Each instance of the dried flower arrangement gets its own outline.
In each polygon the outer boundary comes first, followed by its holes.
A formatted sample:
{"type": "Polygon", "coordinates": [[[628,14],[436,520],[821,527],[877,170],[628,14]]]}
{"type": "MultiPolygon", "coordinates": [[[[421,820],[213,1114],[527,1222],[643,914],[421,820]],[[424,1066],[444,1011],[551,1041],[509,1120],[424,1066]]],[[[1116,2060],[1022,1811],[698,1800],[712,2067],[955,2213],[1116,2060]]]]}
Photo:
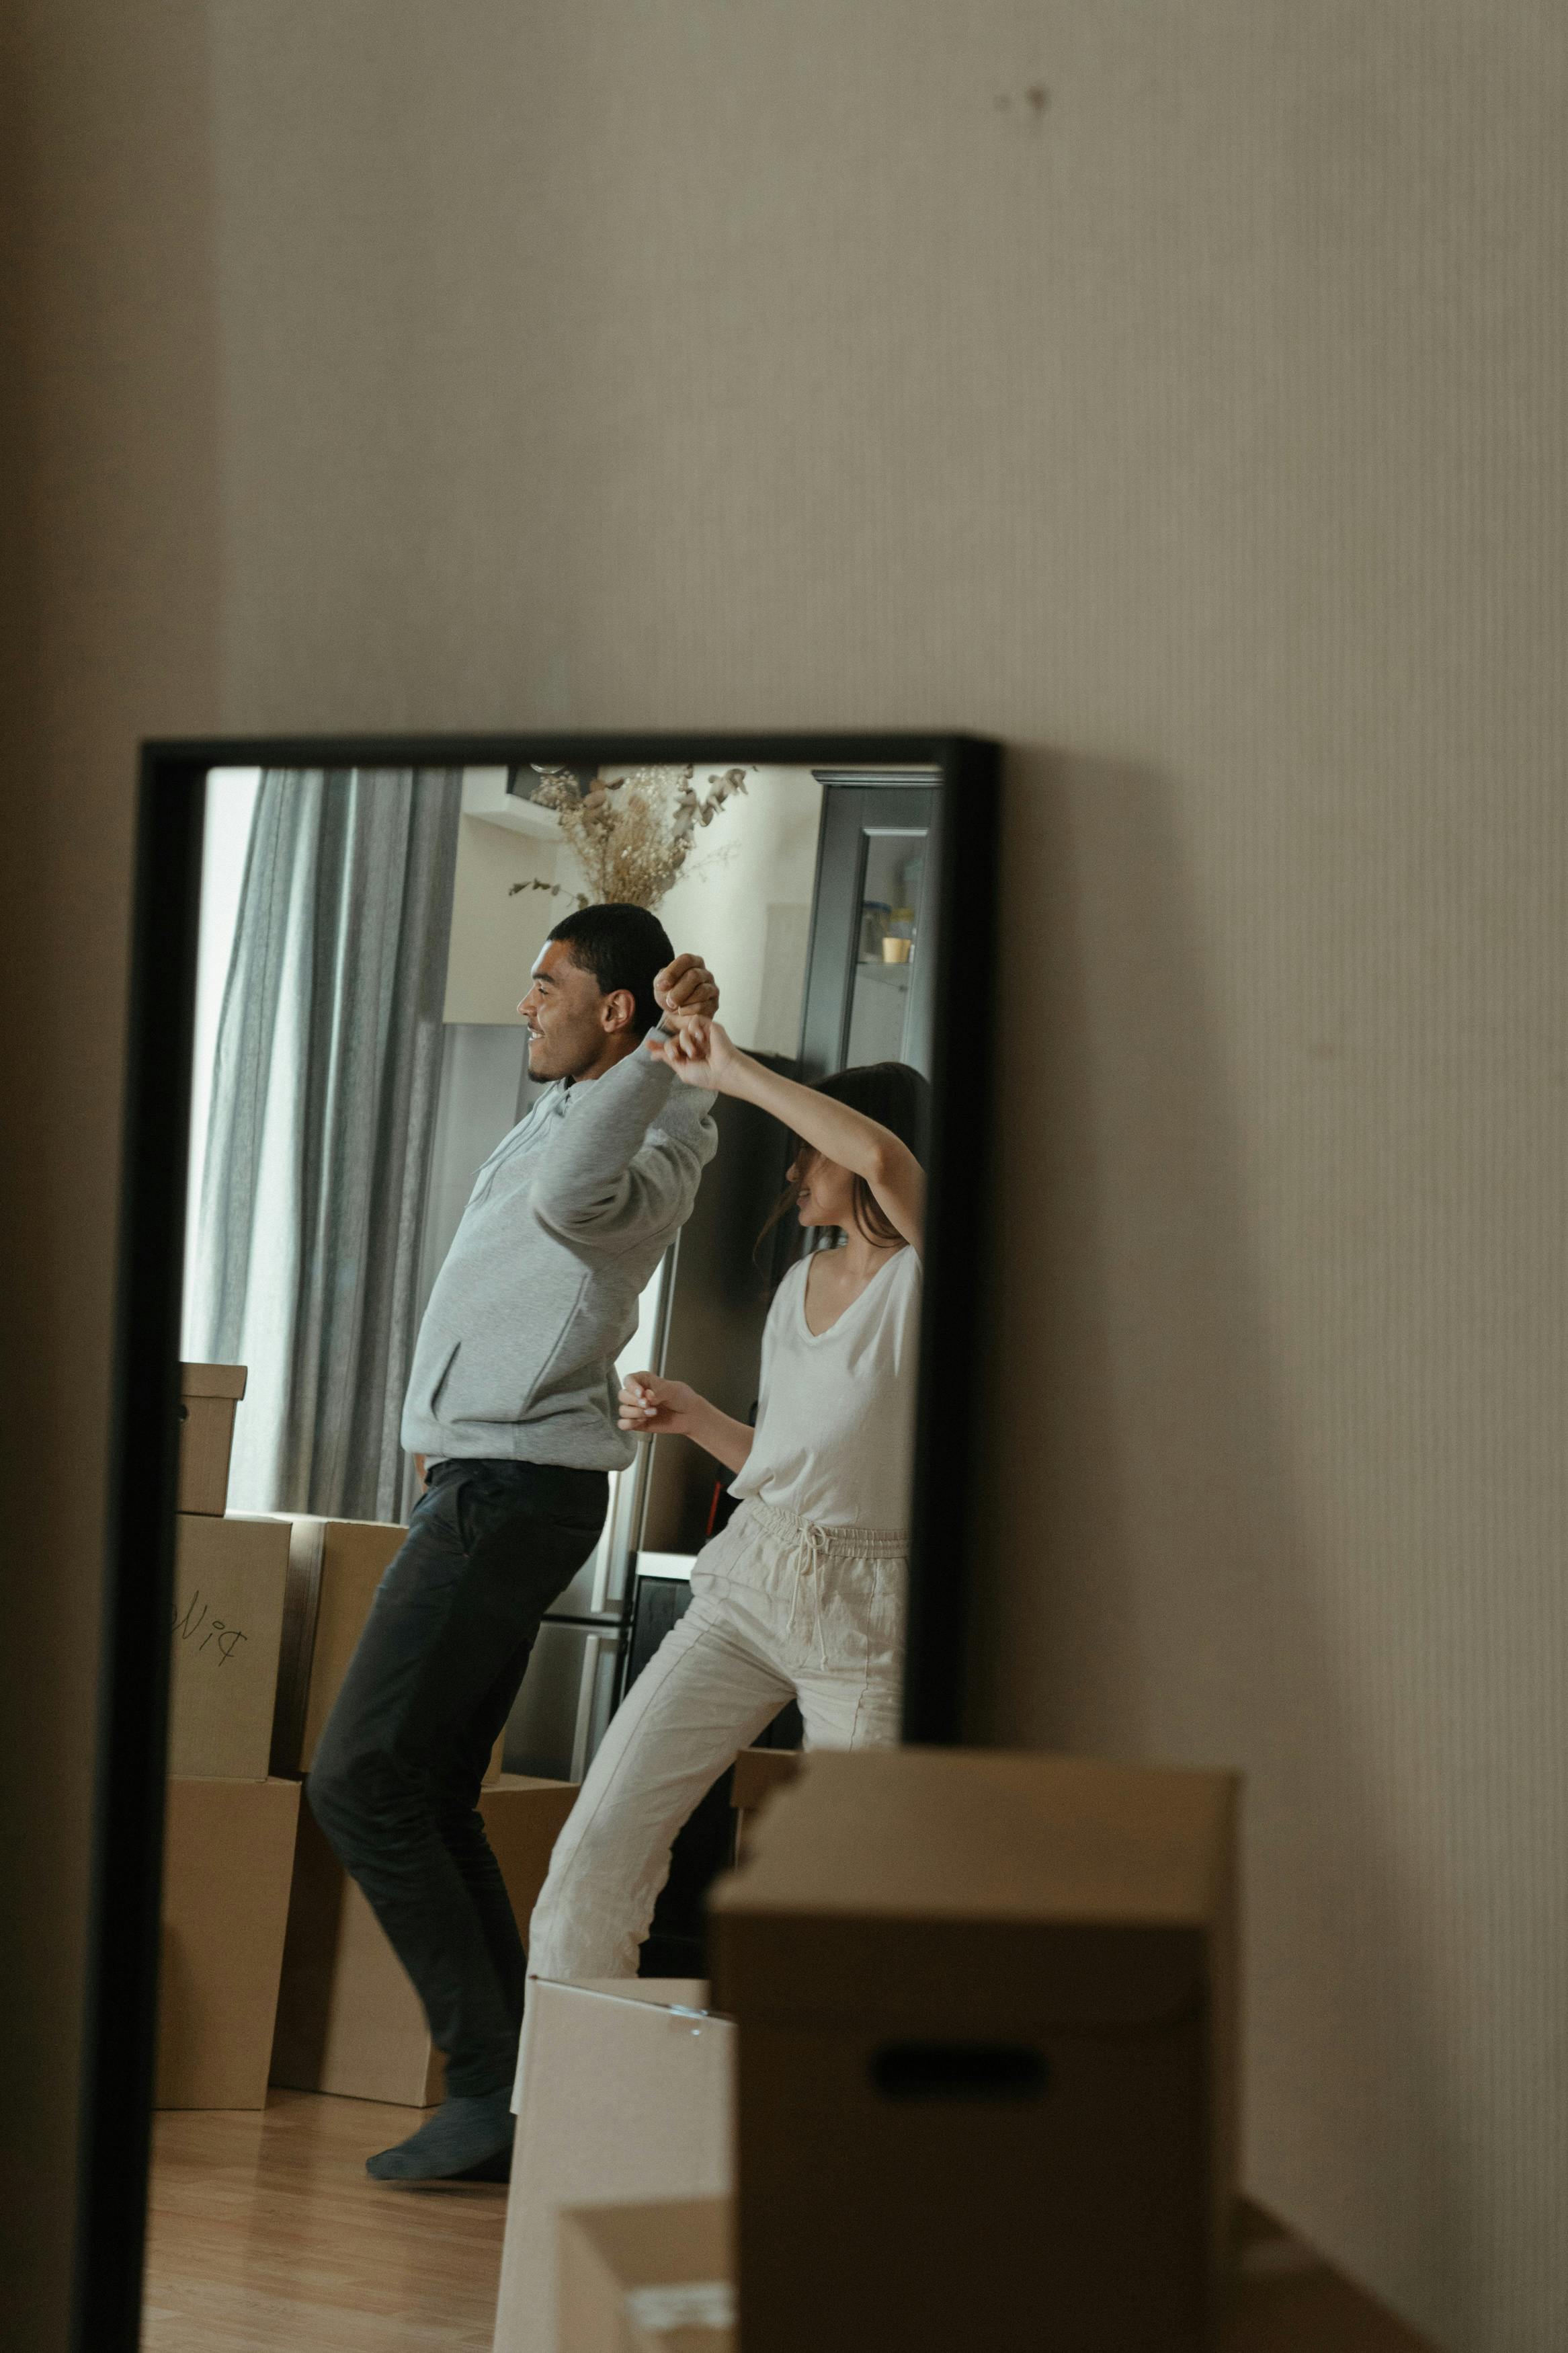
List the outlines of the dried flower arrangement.
{"type": "MultiPolygon", "coordinates": [[[[584,789],[569,769],[543,769],[532,798],[559,816],[563,839],[588,880],[591,893],[575,893],[574,904],[630,903],[654,911],[683,871],[696,871],[686,865],[699,828],[707,828],[731,797],[745,790],[746,769],[738,766],[709,776],[705,794],[695,787],[693,764],[681,766],[647,766],[613,780],[595,776],[584,789]]],[[[532,889],[570,896],[562,883],[535,881],[511,885],[508,895],[532,889]]]]}

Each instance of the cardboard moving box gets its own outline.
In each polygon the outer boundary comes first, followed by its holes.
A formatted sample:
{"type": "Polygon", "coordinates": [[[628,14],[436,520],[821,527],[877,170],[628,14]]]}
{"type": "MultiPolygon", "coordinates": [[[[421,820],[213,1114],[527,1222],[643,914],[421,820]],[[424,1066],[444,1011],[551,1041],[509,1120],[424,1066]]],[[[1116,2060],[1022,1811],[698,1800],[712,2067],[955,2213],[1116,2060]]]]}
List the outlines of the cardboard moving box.
{"type": "Polygon", "coordinates": [[[289,1565],[288,1529],[273,1518],[181,1514],[176,1521],[175,1589],[173,1633],[169,1770],[174,1775],[259,1780],[268,1776],[289,1565]]]}
{"type": "MultiPolygon", "coordinates": [[[[280,1776],[309,1773],[319,1740],[381,1581],[408,1533],[405,1525],[288,1514],[279,1518],[289,1530],[289,1573],[282,1647],[270,1754],[270,1771],[280,1776]]],[[[502,1742],[499,1737],[485,1778],[493,1782],[500,1775],[502,1742]]]]}
{"type": "Polygon", "coordinates": [[[308,1773],[317,1743],[367,1616],[379,1582],[408,1533],[404,1525],[293,1514],[280,1519],[288,1533],[289,1574],[284,1630],[271,1757],[274,1774],[308,1773]]]}
{"type": "Polygon", "coordinates": [[[173,2108],[261,2108],[265,2101],[288,1909],[300,1788],[295,1782],[173,1778],[168,1782],[155,2105],[173,2108]]]}
{"type": "Polygon", "coordinates": [[[558,2219],[559,2353],[731,2353],[734,2338],[731,2201],[716,2199],[564,2209],[558,2219]]]}
{"type": "Polygon", "coordinates": [[[181,1431],[177,1510],[183,1514],[224,1514],[226,1506],[236,1407],[247,1390],[247,1368],[236,1366],[183,1365],[181,1368],[181,1431]]]}
{"type": "Polygon", "coordinates": [[[734,2026],[706,2010],[707,1989],[699,1980],[631,1979],[582,1984],[531,1981],[520,2057],[519,2109],[493,2353],[558,2353],[557,2218],[563,2209],[610,2202],[725,2198],[731,2189],[734,2026]]]}
{"type": "Polygon", "coordinates": [[[739,2022],[739,2287],[745,2353],[861,2353],[866,2345],[1064,2353],[1198,2353],[1217,2313],[1235,2188],[1235,1777],[1133,1768],[1044,1756],[910,1749],[813,1754],[806,1772],[768,1804],[747,1862],[715,1891],[710,1910],[717,2001],[739,2022]],[[839,2218],[835,2227],[800,2227],[803,2183],[814,2216],[839,2218]]]}
{"type": "Polygon", "coordinates": [[[795,1780],[806,1762],[805,1753],[799,1750],[747,1748],[736,1757],[731,1774],[731,1802],[735,1814],[735,1859],[744,1860],[754,1828],[756,1815],[771,1796],[795,1780]]]}
{"type": "MultiPolygon", "coordinates": [[[[301,1808],[270,2076],[280,2086],[424,2107],[441,2099],[445,2061],[432,2046],[418,1999],[363,1895],[341,1868],[307,1806],[301,1808]]],[[[560,1830],[576,1796],[576,1785],[508,1775],[483,1791],[479,1808],[523,1936],[560,1830]]]]}

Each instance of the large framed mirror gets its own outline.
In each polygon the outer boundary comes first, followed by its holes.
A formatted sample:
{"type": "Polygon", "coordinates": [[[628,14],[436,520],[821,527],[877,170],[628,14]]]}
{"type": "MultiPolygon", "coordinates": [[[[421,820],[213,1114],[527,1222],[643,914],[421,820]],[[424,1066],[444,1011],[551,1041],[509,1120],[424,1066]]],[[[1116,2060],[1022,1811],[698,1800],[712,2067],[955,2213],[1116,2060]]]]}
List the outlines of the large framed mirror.
{"type": "Polygon", "coordinates": [[[716,736],[494,736],[154,744],[143,754],[98,1814],[79,2341],[104,2349],[138,2343],[153,2109],[242,2110],[273,2084],[353,2093],[358,2026],[384,2000],[415,2021],[403,2092],[413,2128],[381,2179],[484,2179],[478,2144],[420,2171],[421,2135],[482,2123],[522,2009],[521,1939],[550,1977],[701,1976],[703,1897],[733,1838],[727,1777],[739,1751],[956,1737],[974,1512],[984,1236],[974,1205],[989,1123],[985,1008],[994,886],[995,747],[970,737],[748,734],[716,736]],[[342,1946],[353,1887],[364,1898],[365,1971],[349,2013],[322,1992],[322,1920],[342,1946]],[[207,1980],[220,1947],[268,2037],[243,2063],[207,1980]]]}

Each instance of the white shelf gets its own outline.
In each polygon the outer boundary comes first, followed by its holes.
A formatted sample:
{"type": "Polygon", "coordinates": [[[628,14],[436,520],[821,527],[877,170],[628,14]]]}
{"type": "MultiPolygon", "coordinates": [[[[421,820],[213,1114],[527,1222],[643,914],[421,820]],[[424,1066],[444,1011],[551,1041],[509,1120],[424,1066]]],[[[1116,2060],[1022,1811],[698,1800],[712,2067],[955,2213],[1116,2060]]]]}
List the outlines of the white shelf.
{"type": "Polygon", "coordinates": [[[560,839],[559,818],[554,811],[507,791],[507,768],[469,768],[463,771],[462,814],[504,829],[553,841],[560,839]]]}
{"type": "Polygon", "coordinates": [[[635,1573],[640,1577],[651,1577],[689,1582],[696,1556],[681,1554],[643,1551],[635,1555],[635,1573]]]}

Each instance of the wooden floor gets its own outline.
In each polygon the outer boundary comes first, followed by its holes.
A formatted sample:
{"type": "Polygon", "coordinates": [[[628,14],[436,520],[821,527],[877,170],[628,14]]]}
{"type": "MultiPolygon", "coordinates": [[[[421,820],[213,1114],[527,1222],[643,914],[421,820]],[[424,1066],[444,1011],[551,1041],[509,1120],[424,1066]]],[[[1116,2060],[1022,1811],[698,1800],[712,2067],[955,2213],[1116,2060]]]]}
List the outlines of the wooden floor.
{"type": "Polygon", "coordinates": [[[507,2194],[500,2184],[402,2189],[374,2182],[363,2171],[366,2156],[405,2137],[420,2121],[415,2110],[275,2090],[266,2112],[165,2112],[156,2116],[143,2329],[143,2353],[489,2353],[507,2194]]]}
{"type": "MultiPolygon", "coordinates": [[[[275,2090],[265,2113],[172,2112],[155,2117],[143,2353],[490,2353],[507,2191],[500,2186],[455,2185],[407,2190],[373,2182],[363,2172],[364,2158],[414,2128],[415,2110],[275,2090]]],[[[1234,2314],[1219,2339],[1224,2353],[1425,2353],[1423,2343],[1256,2209],[1243,2207],[1239,2228],[1240,2274],[1234,2314]]]]}

